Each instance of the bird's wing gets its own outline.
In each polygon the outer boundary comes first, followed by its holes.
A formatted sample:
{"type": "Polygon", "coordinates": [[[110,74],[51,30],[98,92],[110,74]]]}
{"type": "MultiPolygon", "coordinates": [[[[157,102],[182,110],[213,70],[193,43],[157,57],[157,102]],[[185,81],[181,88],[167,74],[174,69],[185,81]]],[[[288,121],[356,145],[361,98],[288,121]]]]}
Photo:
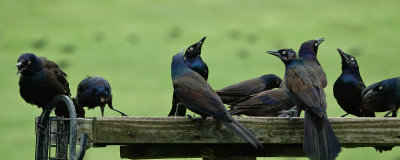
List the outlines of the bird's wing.
{"type": "Polygon", "coordinates": [[[57,64],[43,57],[39,57],[42,62],[43,66],[43,68],[51,80],[51,84],[63,93],[67,95],[71,95],[69,87],[69,84],[67,80],[67,74],[61,70],[57,64]]]}
{"type": "Polygon", "coordinates": [[[258,78],[254,78],[254,79],[247,80],[239,83],[237,84],[231,85],[220,90],[216,91],[218,95],[225,95],[230,96],[228,95],[235,96],[246,96],[260,92],[264,90],[265,88],[265,84],[261,82],[262,81],[258,78]]]}
{"type": "Polygon", "coordinates": [[[218,119],[226,119],[227,110],[216,93],[200,75],[196,73],[197,74],[192,74],[177,78],[173,80],[174,87],[174,91],[181,101],[182,101],[187,105],[188,109],[198,114],[205,116],[211,116],[218,119]]]}
{"type": "Polygon", "coordinates": [[[306,104],[312,110],[317,114],[321,116],[324,112],[323,108],[326,104],[327,103],[323,102],[325,99],[325,94],[319,80],[315,75],[311,74],[310,70],[305,70],[298,67],[286,70],[287,86],[304,104],[306,104]]]}
{"type": "Polygon", "coordinates": [[[265,91],[255,94],[251,95],[246,98],[243,99],[233,106],[247,106],[266,105],[272,105],[280,103],[283,100],[281,99],[286,99],[289,97],[286,95],[282,94],[280,90],[276,89],[278,90],[271,90],[265,91]]]}

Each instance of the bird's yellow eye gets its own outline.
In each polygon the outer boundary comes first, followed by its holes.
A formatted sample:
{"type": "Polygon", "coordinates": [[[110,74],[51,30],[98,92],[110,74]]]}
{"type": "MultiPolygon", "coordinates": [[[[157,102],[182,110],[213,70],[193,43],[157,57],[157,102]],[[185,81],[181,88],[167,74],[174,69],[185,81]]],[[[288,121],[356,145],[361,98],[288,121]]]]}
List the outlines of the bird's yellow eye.
{"type": "Polygon", "coordinates": [[[381,86],[380,85],[378,89],[381,90],[384,88],[381,86]]]}
{"type": "Polygon", "coordinates": [[[318,43],[313,44],[316,46],[318,46],[318,43]]]}
{"type": "Polygon", "coordinates": [[[282,54],[286,54],[286,51],[282,51],[282,54]]]}
{"type": "Polygon", "coordinates": [[[190,47],[189,50],[192,51],[193,49],[193,47],[190,47]]]}
{"type": "Polygon", "coordinates": [[[199,42],[200,45],[202,42],[199,42]]]}
{"type": "Polygon", "coordinates": [[[354,58],[353,57],[349,60],[354,61],[354,58]]]}

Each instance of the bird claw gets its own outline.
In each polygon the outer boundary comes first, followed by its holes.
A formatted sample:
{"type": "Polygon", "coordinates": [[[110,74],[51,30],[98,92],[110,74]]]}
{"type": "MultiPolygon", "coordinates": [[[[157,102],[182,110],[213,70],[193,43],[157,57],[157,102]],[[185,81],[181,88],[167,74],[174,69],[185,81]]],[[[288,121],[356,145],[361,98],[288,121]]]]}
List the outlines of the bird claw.
{"type": "Polygon", "coordinates": [[[200,117],[195,117],[195,115],[192,116],[188,114],[187,116],[191,121],[192,119],[192,122],[196,123],[197,126],[200,126],[201,121],[202,121],[206,118],[200,117]]]}
{"type": "Polygon", "coordinates": [[[285,117],[291,119],[294,117],[297,117],[298,113],[297,108],[296,106],[288,110],[283,110],[278,113],[282,113],[277,117],[285,117]]]}

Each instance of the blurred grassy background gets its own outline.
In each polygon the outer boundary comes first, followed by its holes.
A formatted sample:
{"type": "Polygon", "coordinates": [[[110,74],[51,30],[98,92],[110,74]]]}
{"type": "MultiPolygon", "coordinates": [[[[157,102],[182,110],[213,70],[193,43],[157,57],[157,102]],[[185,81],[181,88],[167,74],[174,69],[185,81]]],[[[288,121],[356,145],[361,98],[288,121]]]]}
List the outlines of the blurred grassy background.
{"type": "MultiPolygon", "coordinates": [[[[35,139],[34,132],[34,118],[42,112],[35,107],[25,103],[19,94],[15,64],[19,55],[25,52],[32,52],[57,62],[69,76],[70,87],[74,96],[78,83],[87,75],[102,76],[110,81],[113,90],[115,107],[131,116],[166,116],[171,106],[172,88],[170,74],[170,64],[172,55],[196,42],[203,36],[207,36],[203,49],[202,57],[210,68],[209,83],[216,89],[247,79],[271,72],[283,77],[284,67],[281,61],[264,52],[271,49],[290,48],[297,50],[302,41],[322,37],[327,39],[320,47],[318,57],[328,76],[328,86],[326,90],[328,103],[328,112],[330,116],[339,116],[344,113],[337,104],[332,93],[332,85],[341,72],[340,56],[335,49],[339,47],[357,58],[366,85],[384,79],[399,76],[398,70],[399,48],[400,21],[399,1],[392,0],[376,2],[371,0],[361,1],[292,1],[288,0],[260,1],[174,1],[168,0],[146,1],[133,1],[125,0],[117,1],[81,0],[64,1],[58,0],[28,1],[0,0],[0,82],[1,111],[0,116],[0,159],[33,159],[35,139]]],[[[399,148],[380,154],[372,148],[360,148],[356,149],[343,149],[338,159],[400,159],[399,148]]],[[[118,146],[105,148],[93,148],[88,151],[85,159],[119,159],[118,146]]],[[[100,116],[100,110],[89,110],[87,116],[100,116]]],[[[120,116],[116,113],[106,109],[105,116],[120,116]]]]}

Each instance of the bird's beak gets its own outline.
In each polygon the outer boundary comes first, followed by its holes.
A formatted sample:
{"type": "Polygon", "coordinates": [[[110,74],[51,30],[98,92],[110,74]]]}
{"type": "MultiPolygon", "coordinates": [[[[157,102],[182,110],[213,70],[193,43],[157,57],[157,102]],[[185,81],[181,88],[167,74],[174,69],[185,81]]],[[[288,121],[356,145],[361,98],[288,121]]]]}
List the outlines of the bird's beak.
{"type": "Polygon", "coordinates": [[[21,61],[17,63],[15,67],[19,69],[18,70],[16,74],[19,75],[17,74],[21,73],[21,71],[20,67],[22,66],[22,62],[21,61]]]}
{"type": "Polygon", "coordinates": [[[271,51],[267,51],[267,53],[278,57],[280,58],[281,56],[277,50],[269,50],[271,51]]]}
{"type": "Polygon", "coordinates": [[[320,39],[316,39],[316,40],[318,44],[318,47],[323,41],[324,43],[325,38],[318,38],[320,39]]]}
{"type": "Polygon", "coordinates": [[[199,42],[198,41],[195,49],[197,52],[197,54],[198,52],[200,56],[201,52],[201,49],[204,42],[206,38],[207,37],[203,37],[199,42]]]}
{"type": "Polygon", "coordinates": [[[337,48],[337,50],[339,53],[341,57],[342,61],[346,61],[347,59],[346,53],[344,53],[341,49],[337,48]]]}
{"type": "Polygon", "coordinates": [[[100,102],[103,103],[107,100],[106,99],[105,97],[100,97],[100,102]]]}
{"type": "Polygon", "coordinates": [[[101,105],[103,106],[100,106],[102,116],[104,116],[104,111],[105,105],[101,105]]]}

